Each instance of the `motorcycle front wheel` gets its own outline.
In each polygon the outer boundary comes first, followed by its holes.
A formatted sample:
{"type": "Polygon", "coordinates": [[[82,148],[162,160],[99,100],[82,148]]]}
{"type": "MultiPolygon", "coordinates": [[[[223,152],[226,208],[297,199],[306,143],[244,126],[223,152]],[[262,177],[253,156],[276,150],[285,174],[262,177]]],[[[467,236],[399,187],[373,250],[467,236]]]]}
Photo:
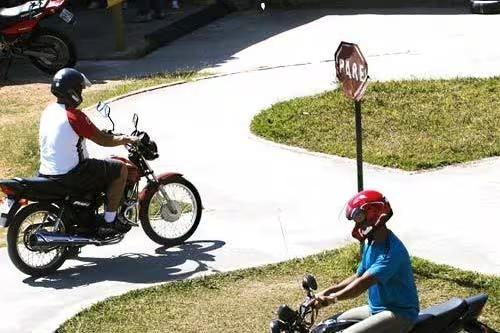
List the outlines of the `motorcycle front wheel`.
{"type": "Polygon", "coordinates": [[[29,55],[30,60],[35,67],[48,74],[53,74],[62,68],[73,67],[76,63],[76,54],[75,47],[69,38],[57,31],[46,29],[39,29],[34,35],[25,53],[29,55]]]}
{"type": "Polygon", "coordinates": [[[57,247],[41,249],[37,249],[30,244],[30,238],[31,234],[39,230],[43,230],[51,232],[65,232],[65,228],[63,222],[56,227],[58,209],[50,204],[33,203],[18,212],[8,230],[7,239],[8,254],[12,262],[21,272],[34,277],[39,277],[48,275],[56,271],[66,260],[66,247],[57,247]]]}
{"type": "Polygon", "coordinates": [[[169,247],[183,244],[187,239],[191,237],[196,230],[200,222],[202,213],[202,204],[200,196],[196,188],[188,181],[181,176],[174,176],[164,180],[160,180],[160,185],[153,190],[147,192],[143,200],[140,204],[140,217],[142,228],[150,239],[159,244],[169,247]],[[166,199],[160,189],[160,186],[170,199],[166,199]]]}

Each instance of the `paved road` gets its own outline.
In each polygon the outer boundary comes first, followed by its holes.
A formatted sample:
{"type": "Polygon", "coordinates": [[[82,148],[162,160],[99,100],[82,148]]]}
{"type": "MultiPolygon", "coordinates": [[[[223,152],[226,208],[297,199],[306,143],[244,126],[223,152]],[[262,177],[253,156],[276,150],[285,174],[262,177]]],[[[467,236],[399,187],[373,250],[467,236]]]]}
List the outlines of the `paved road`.
{"type": "MultiPolygon", "coordinates": [[[[324,11],[289,11],[276,13],[272,17],[232,16],[193,34],[137,63],[147,66],[180,56],[195,45],[199,47],[184,57],[186,61],[196,58],[196,53],[215,52],[216,47],[227,48],[227,55],[219,60],[218,71],[240,73],[154,91],[116,102],[112,105],[119,129],[128,130],[133,111],[140,115],[140,123],[159,143],[161,158],[153,164],[156,170],[182,171],[199,189],[206,208],[200,228],[187,245],[166,251],[149,240],[137,229],[121,244],[110,247],[85,249],[80,260],[68,262],[59,273],[50,278],[33,280],[16,271],[9,262],[4,249],[0,253],[2,332],[51,331],[63,320],[95,301],[133,289],[171,280],[284,260],[339,246],[349,240],[349,226],[336,221],[345,201],[355,190],[355,161],[298,151],[260,140],[249,133],[248,125],[254,113],[276,102],[332,89],[333,64],[328,61],[340,40],[357,41],[368,56],[372,79],[500,74],[500,46],[486,43],[500,23],[488,16],[456,15],[325,15],[324,11]],[[252,33],[254,37],[236,47],[238,33],[236,27],[241,27],[241,34],[252,33]],[[251,71],[257,67],[279,65],[284,67],[260,71],[251,71]],[[214,48],[202,47],[202,39],[215,43],[214,48]]],[[[473,164],[414,174],[388,169],[366,166],[366,187],[383,189],[396,211],[390,226],[406,243],[413,254],[439,262],[488,273],[500,274],[500,250],[496,243],[499,226],[491,217],[500,204],[500,159],[494,158],[473,164]],[[419,203],[425,199],[429,210],[421,211],[419,203]]],[[[86,65],[93,74],[123,70],[123,66],[113,69],[104,65],[98,73],[86,65]]],[[[98,156],[111,151],[95,150],[98,156]]]]}

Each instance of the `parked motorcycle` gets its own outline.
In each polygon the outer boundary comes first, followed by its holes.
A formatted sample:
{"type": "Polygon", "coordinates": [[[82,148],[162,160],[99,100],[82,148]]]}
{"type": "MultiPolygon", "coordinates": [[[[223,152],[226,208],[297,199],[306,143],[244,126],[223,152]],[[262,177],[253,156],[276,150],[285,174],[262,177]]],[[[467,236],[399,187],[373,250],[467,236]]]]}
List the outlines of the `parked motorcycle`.
{"type": "Polygon", "coordinates": [[[66,67],[73,67],[77,61],[75,47],[71,40],[63,33],[50,29],[40,27],[40,22],[50,16],[57,14],[66,24],[74,24],[75,20],[75,15],[65,8],[66,4],[66,0],[36,0],[14,7],[0,9],[0,58],[8,62],[4,74],[4,78],[6,78],[12,62],[13,58],[28,58],[36,68],[49,74],[53,74],[59,70],[66,67]]]}
{"type": "MultiPolygon", "coordinates": [[[[71,188],[67,188],[56,181],[46,178],[37,177],[25,179],[17,178],[0,181],[0,188],[7,196],[0,208],[0,227],[9,227],[7,235],[8,254],[15,266],[24,273],[33,276],[44,276],[54,272],[70,257],[83,246],[90,245],[102,246],[116,244],[124,238],[125,233],[106,238],[100,237],[98,231],[97,215],[102,213],[106,198],[105,193],[81,193],[71,188]]],[[[158,244],[170,247],[184,243],[197,230],[202,214],[202,204],[200,196],[196,188],[179,173],[166,173],[156,176],[148,162],[159,157],[156,143],[152,141],[147,133],[137,129],[138,117],[135,113],[133,120],[135,128],[131,135],[140,137],[140,142],[133,145],[127,145],[128,159],[120,157],[112,157],[125,163],[128,169],[128,177],[119,214],[126,223],[125,227],[126,231],[140,224],[148,237],[158,244]],[[147,182],[143,190],[139,192],[139,182],[143,177],[147,182]]],[[[114,132],[114,123],[110,116],[110,106],[101,103],[98,108],[112,122],[114,132]]]]}
{"type": "MultiPolygon", "coordinates": [[[[488,298],[486,294],[481,294],[464,299],[453,298],[444,303],[427,308],[420,313],[416,324],[410,333],[456,333],[460,332],[481,333],[495,333],[494,331],[477,320],[488,298]]],[[[270,333],[325,333],[342,332],[359,321],[352,320],[339,320],[340,313],[322,322],[315,326],[314,324],[317,312],[313,308],[313,304],[315,299],[314,292],[317,288],[317,283],[315,277],[311,275],[306,275],[302,282],[302,286],[306,293],[306,298],[299,306],[299,308],[296,312],[286,305],[281,305],[277,311],[278,319],[271,321],[270,328],[270,333]]]]}

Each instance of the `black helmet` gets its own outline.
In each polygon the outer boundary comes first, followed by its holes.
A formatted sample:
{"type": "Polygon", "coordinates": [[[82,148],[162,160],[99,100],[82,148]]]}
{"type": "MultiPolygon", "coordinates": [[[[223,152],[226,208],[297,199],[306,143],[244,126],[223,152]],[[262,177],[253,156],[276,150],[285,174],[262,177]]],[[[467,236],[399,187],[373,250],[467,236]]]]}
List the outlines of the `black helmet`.
{"type": "Polygon", "coordinates": [[[52,82],[51,89],[52,94],[58,98],[58,102],[62,103],[69,107],[76,107],[82,103],[82,90],[91,86],[90,81],[85,76],[85,75],[74,69],[70,68],[63,68],[55,74],[52,82]]]}

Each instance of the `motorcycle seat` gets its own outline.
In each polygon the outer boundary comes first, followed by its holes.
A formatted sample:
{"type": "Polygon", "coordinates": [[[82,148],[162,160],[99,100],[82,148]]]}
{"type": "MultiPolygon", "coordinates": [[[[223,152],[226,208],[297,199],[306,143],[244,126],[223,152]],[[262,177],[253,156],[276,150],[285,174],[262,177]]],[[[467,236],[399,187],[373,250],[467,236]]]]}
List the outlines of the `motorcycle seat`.
{"type": "Polygon", "coordinates": [[[49,200],[62,200],[69,196],[82,196],[83,194],[65,186],[56,180],[43,177],[35,177],[31,178],[14,178],[13,180],[3,181],[0,184],[5,185],[10,188],[11,188],[23,198],[34,201],[49,200]]]}
{"type": "Polygon", "coordinates": [[[437,333],[441,332],[448,327],[465,313],[467,309],[467,304],[463,299],[453,298],[446,302],[430,307],[426,309],[422,310],[414,327],[411,333],[418,333],[433,332],[437,333]]]}
{"type": "Polygon", "coordinates": [[[24,14],[28,14],[29,12],[38,10],[45,7],[49,0],[44,0],[40,2],[38,1],[30,1],[24,4],[17,6],[8,8],[4,8],[0,9],[0,18],[3,22],[4,19],[11,19],[16,18],[24,14]]]}

